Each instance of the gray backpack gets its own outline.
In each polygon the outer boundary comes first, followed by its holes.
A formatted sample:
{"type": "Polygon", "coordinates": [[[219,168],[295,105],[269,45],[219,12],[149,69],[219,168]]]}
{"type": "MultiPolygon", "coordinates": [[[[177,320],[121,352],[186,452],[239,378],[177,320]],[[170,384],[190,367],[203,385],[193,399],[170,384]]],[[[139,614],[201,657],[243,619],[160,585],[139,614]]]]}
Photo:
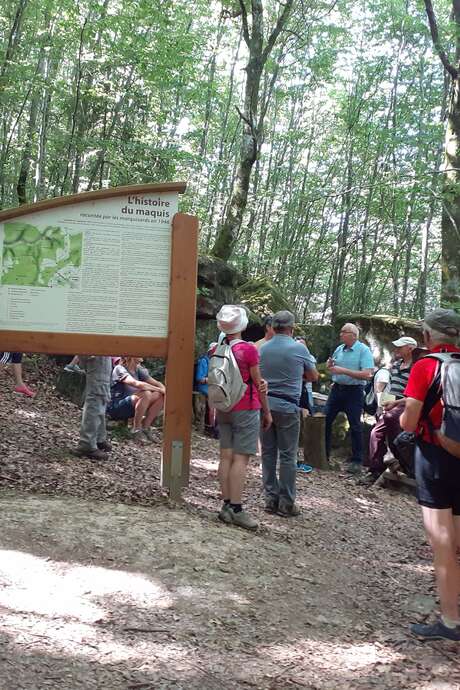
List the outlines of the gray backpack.
{"type": "Polygon", "coordinates": [[[435,432],[441,446],[448,452],[455,457],[460,458],[460,353],[433,353],[425,357],[435,359],[440,362],[440,366],[430,387],[437,393],[437,400],[441,399],[443,407],[443,411],[442,424],[440,430],[435,432]]]}
{"type": "Polygon", "coordinates": [[[208,399],[209,407],[214,408],[222,412],[229,412],[244,396],[247,386],[243,381],[237,362],[232,351],[232,346],[243,340],[234,340],[230,343],[225,339],[221,344],[216,346],[214,353],[210,356],[208,375],[208,399]]]}

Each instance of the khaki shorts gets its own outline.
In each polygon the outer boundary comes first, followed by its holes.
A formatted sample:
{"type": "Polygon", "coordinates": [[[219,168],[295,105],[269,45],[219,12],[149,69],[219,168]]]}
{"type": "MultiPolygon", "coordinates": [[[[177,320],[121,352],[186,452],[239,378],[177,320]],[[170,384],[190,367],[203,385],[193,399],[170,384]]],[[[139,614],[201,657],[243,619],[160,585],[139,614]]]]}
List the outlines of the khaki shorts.
{"type": "Polygon", "coordinates": [[[234,453],[252,455],[256,455],[258,448],[258,442],[260,434],[260,410],[240,410],[231,412],[217,412],[217,416],[219,432],[220,446],[223,449],[232,449],[234,453]]]}

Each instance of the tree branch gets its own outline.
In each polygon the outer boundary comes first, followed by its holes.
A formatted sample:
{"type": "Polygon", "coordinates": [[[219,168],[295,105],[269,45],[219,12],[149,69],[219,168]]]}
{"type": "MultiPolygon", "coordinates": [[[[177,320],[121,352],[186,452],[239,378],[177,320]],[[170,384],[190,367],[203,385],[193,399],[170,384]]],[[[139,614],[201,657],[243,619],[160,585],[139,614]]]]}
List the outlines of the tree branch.
{"type": "Polygon", "coordinates": [[[434,47],[446,71],[450,74],[453,79],[457,79],[459,75],[458,71],[450,62],[445,51],[443,49],[440,42],[438,29],[432,3],[432,0],[424,0],[425,7],[430,29],[430,31],[434,47]]]}
{"type": "Polygon", "coordinates": [[[250,47],[250,37],[248,23],[247,10],[245,5],[244,0],[239,0],[241,11],[242,23],[243,33],[244,39],[248,47],[250,47]]]}
{"type": "Polygon", "coordinates": [[[282,12],[279,16],[276,25],[273,30],[268,39],[267,44],[262,54],[262,64],[266,64],[265,63],[281,31],[286,23],[292,8],[293,4],[293,0],[287,0],[282,12]]]}

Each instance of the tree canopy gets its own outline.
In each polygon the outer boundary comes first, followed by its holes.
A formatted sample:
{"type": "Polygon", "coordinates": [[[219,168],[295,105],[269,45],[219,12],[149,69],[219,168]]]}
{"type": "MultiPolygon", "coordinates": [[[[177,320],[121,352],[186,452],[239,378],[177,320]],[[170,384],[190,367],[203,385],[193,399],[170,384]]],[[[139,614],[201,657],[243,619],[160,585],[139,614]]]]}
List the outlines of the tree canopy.
{"type": "MultiPolygon", "coordinates": [[[[288,296],[302,319],[324,320],[341,312],[384,312],[416,317],[438,302],[441,276],[441,221],[446,191],[441,167],[452,76],[444,69],[433,43],[424,3],[414,0],[210,0],[80,0],[4,0],[0,9],[0,207],[112,185],[181,179],[189,181],[182,208],[200,216],[202,252],[225,256],[248,275],[268,277],[288,296]]],[[[435,4],[439,33],[451,62],[457,64],[455,22],[450,19],[451,2],[438,0],[435,4]]]]}

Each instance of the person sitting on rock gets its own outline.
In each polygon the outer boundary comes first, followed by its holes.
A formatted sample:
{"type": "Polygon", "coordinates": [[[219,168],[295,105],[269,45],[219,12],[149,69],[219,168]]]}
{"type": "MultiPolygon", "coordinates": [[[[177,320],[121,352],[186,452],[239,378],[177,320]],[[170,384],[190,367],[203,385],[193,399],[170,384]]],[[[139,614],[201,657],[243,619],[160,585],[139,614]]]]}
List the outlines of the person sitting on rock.
{"type": "Polygon", "coordinates": [[[212,437],[217,438],[217,431],[216,410],[209,407],[208,398],[208,380],[209,362],[210,354],[216,346],[218,342],[211,342],[207,350],[206,354],[200,356],[197,361],[194,374],[194,390],[204,395],[206,399],[205,418],[205,433],[212,437]]]}
{"type": "Polygon", "coordinates": [[[22,377],[22,360],[23,354],[19,352],[0,352],[0,365],[11,365],[15,383],[14,392],[32,398],[36,397],[36,393],[25,384],[22,377]]]}
{"type": "Polygon", "coordinates": [[[134,439],[140,440],[145,436],[151,441],[155,440],[150,427],[163,408],[165,393],[165,385],[151,377],[146,368],[140,365],[144,359],[140,357],[126,356],[121,358],[121,363],[117,364],[112,371],[111,388],[111,401],[106,412],[112,420],[125,420],[133,418],[133,422],[130,432],[134,439]]]}
{"type": "Polygon", "coordinates": [[[85,400],[83,408],[80,430],[80,438],[76,453],[79,457],[86,457],[96,460],[108,460],[108,454],[111,450],[111,444],[107,441],[106,422],[106,410],[110,397],[110,379],[112,371],[111,358],[106,356],[80,355],[79,360],[80,366],[86,374],[85,400]]]}
{"type": "Polygon", "coordinates": [[[394,361],[390,369],[389,394],[394,397],[393,401],[382,403],[383,413],[371,431],[369,443],[369,453],[367,461],[368,473],[363,479],[368,483],[375,481],[385,469],[384,459],[388,448],[392,451],[392,443],[401,431],[399,419],[404,409],[405,399],[403,393],[408,381],[413,362],[412,353],[417,346],[417,342],[413,337],[403,336],[392,342],[394,348],[394,361]]]}

